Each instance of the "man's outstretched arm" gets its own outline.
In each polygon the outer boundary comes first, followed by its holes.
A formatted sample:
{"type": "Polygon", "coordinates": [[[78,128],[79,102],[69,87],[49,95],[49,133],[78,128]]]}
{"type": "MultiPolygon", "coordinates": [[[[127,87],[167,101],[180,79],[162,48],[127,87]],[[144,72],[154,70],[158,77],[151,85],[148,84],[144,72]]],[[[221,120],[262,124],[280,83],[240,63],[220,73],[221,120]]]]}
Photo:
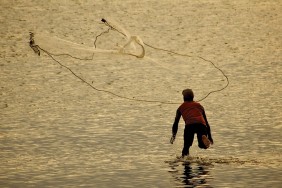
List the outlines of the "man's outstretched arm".
{"type": "Polygon", "coordinates": [[[174,141],[178,130],[178,126],[181,115],[180,111],[178,110],[177,109],[175,118],[172,128],[172,136],[170,142],[172,145],[174,141]]]}

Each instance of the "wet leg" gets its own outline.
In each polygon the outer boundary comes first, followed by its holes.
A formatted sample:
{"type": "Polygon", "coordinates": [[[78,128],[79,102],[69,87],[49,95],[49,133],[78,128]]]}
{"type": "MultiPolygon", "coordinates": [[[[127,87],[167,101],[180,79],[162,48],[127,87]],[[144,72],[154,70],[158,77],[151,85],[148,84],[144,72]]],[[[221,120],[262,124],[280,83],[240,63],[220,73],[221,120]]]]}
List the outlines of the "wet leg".
{"type": "Polygon", "coordinates": [[[194,134],[193,127],[189,125],[190,126],[186,126],[184,132],[184,146],[182,151],[182,155],[183,157],[189,155],[189,150],[190,146],[192,146],[193,141],[194,137],[194,134]]]}
{"type": "Polygon", "coordinates": [[[207,134],[206,127],[203,125],[199,124],[198,126],[197,135],[198,144],[199,148],[205,149],[209,148],[210,144],[210,142],[208,138],[207,139],[207,134]]]}

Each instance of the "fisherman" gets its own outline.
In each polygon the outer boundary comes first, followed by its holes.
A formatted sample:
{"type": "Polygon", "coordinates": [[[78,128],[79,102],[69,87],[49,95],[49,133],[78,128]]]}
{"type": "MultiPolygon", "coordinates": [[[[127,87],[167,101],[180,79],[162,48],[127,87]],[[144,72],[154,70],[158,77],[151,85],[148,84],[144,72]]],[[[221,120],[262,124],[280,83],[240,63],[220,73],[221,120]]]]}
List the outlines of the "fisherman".
{"type": "Polygon", "coordinates": [[[205,149],[209,148],[210,144],[213,144],[213,140],[211,134],[211,130],[205,114],[205,111],[203,107],[200,103],[193,101],[194,97],[194,92],[190,89],[185,89],[182,93],[184,101],[179,107],[176,112],[175,120],[172,127],[172,136],[170,142],[172,145],[174,141],[177,133],[178,127],[178,125],[181,115],[185,123],[184,136],[184,146],[182,152],[182,157],[188,156],[189,154],[189,149],[193,142],[195,133],[197,134],[198,144],[199,148],[205,149]]]}

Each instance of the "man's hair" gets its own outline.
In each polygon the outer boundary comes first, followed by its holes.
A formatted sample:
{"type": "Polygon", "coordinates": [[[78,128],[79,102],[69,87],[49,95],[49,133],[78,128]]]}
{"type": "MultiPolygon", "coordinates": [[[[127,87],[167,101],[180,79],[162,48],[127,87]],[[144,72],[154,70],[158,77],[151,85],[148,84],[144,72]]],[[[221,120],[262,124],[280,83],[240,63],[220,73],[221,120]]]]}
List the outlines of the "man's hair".
{"type": "Polygon", "coordinates": [[[193,93],[192,89],[186,89],[182,91],[182,96],[183,94],[184,101],[193,101],[194,97],[194,93],[193,93]]]}

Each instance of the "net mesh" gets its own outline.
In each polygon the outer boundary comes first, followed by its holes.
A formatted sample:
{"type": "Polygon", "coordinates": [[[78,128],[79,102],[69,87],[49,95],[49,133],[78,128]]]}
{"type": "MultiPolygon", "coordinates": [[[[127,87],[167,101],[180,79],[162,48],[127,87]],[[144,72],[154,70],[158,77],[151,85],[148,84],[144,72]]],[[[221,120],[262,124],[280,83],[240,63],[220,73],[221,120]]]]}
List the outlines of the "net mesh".
{"type": "Polygon", "coordinates": [[[30,46],[36,54],[41,55],[42,52],[46,54],[55,62],[66,69],[72,74],[94,90],[129,100],[143,102],[150,102],[168,104],[179,104],[181,91],[185,88],[189,88],[206,92],[196,101],[201,101],[207,98],[210,94],[224,90],[228,86],[229,82],[228,78],[224,72],[210,60],[199,56],[192,56],[188,54],[183,54],[162,48],[155,47],[142,41],[141,37],[131,34],[116,22],[103,19],[101,20],[107,29],[95,37],[92,46],[81,43],[83,42],[67,40],[55,36],[51,36],[47,33],[30,33],[30,46]],[[207,82],[212,77],[213,83],[207,82]],[[206,64],[214,66],[213,70],[206,64]],[[150,50],[150,56],[146,54],[150,50]],[[215,89],[210,89],[212,85],[215,89]],[[149,57],[153,54],[155,57],[149,57]]]}

